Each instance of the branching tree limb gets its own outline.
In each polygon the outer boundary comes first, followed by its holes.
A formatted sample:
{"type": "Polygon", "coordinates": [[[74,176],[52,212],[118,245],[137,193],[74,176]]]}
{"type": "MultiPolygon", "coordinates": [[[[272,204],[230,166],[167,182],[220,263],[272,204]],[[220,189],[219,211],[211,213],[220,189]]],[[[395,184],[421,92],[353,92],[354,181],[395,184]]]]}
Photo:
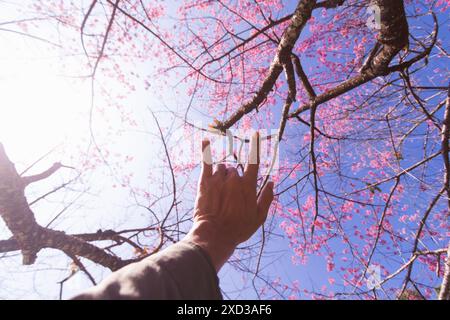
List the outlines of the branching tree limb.
{"type": "MultiPolygon", "coordinates": [[[[37,253],[44,248],[52,248],[61,250],[70,256],[80,256],[91,260],[112,270],[116,270],[128,263],[128,262],[110,254],[99,248],[81,239],[68,235],[61,231],[52,230],[41,226],[36,222],[34,214],[30,208],[25,195],[25,188],[27,184],[27,178],[22,178],[17,172],[14,165],[9,159],[2,145],[0,143],[0,215],[13,235],[13,237],[22,252],[23,260],[23,264],[28,265],[32,264],[36,261],[37,253]]],[[[28,181],[36,181],[48,176],[59,168],[58,164],[41,175],[36,176],[28,181]]],[[[12,242],[6,243],[11,249],[12,242]]]]}
{"type": "Polygon", "coordinates": [[[222,122],[218,122],[215,126],[219,130],[224,131],[232,126],[245,115],[259,107],[266,98],[272,89],[279,76],[283,70],[283,63],[290,59],[291,52],[295,44],[298,39],[303,28],[311,16],[311,14],[317,2],[313,0],[300,0],[292,17],[289,25],[285,31],[278,46],[276,55],[273,60],[267,75],[258,91],[253,98],[245,103],[238,109],[226,120],[222,122]]]}

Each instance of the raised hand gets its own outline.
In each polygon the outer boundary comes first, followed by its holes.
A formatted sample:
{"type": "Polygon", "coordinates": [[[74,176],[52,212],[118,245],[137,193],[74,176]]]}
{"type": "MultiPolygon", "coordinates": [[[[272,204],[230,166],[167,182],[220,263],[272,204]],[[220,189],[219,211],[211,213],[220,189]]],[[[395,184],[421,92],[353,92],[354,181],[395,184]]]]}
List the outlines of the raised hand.
{"type": "Polygon", "coordinates": [[[256,190],[259,165],[259,136],[257,132],[251,138],[249,158],[242,177],[234,167],[228,167],[224,164],[217,164],[213,170],[210,142],[206,139],[202,143],[202,168],[199,182],[194,214],[194,225],[187,238],[204,248],[210,256],[217,272],[231,255],[237,245],[249,239],[264,222],[273,199],[273,182],[267,182],[258,199],[256,190]]]}

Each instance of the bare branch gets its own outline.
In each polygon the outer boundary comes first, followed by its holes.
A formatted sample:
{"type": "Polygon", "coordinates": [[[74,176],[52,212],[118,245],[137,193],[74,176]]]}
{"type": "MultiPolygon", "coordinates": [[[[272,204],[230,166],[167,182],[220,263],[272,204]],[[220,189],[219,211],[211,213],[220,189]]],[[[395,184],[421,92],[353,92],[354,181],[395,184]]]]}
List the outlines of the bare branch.
{"type": "Polygon", "coordinates": [[[49,177],[62,167],[63,167],[61,163],[57,162],[50,167],[50,168],[43,172],[39,174],[30,176],[23,177],[22,179],[25,187],[32,183],[42,180],[43,180],[49,177]]]}
{"type": "Polygon", "coordinates": [[[316,98],[316,94],[310,82],[303,69],[299,58],[296,54],[292,53],[292,60],[294,64],[297,75],[301,80],[305,89],[309,95],[310,99],[316,98]]]}

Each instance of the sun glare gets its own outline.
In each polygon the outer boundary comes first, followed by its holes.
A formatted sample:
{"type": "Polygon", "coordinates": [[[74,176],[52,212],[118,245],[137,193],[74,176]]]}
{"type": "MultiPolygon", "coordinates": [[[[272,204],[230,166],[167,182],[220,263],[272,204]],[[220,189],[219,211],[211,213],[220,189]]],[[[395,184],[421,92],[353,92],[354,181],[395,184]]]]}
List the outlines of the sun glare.
{"type": "Polygon", "coordinates": [[[17,35],[1,35],[0,40],[0,47],[3,48],[0,57],[0,92],[1,96],[0,115],[0,142],[4,144],[10,154],[21,162],[26,163],[32,162],[43,153],[43,150],[48,150],[63,142],[70,140],[78,140],[86,136],[87,127],[86,116],[90,103],[90,94],[88,82],[79,79],[69,78],[64,74],[64,70],[58,62],[61,58],[55,57],[55,52],[32,40],[18,38],[17,35]]]}

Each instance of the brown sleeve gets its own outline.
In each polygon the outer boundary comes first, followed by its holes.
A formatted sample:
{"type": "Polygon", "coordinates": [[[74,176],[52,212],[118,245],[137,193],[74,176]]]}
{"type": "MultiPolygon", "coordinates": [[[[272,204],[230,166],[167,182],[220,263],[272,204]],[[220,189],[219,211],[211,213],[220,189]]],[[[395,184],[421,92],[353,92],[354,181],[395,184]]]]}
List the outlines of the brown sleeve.
{"type": "Polygon", "coordinates": [[[72,299],[196,299],[208,299],[215,300],[222,299],[217,275],[208,255],[197,245],[183,241],[173,245],[160,252],[140,261],[129,265],[111,274],[101,283],[74,297],[72,299]]]}

